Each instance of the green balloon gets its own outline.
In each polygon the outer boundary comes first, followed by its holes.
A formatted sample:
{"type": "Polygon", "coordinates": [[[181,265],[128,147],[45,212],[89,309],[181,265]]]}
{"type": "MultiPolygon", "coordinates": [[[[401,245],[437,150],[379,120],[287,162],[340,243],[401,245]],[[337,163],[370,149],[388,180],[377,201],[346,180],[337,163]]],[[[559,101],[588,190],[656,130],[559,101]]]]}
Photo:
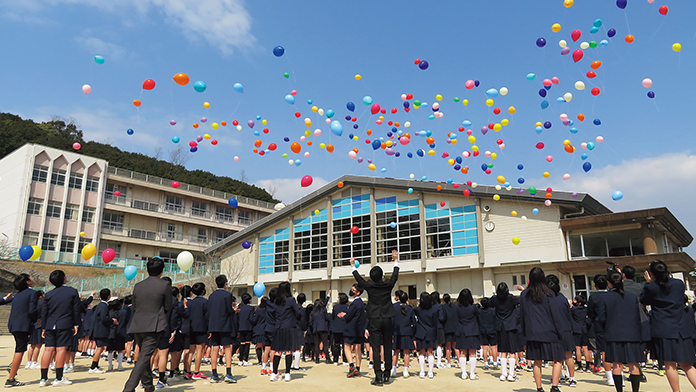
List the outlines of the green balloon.
{"type": "Polygon", "coordinates": [[[454,102],[459,102],[460,101],[459,97],[454,97],[454,102]]]}
{"type": "Polygon", "coordinates": [[[421,101],[417,100],[414,101],[414,106],[419,106],[421,105],[421,101]]]}
{"type": "Polygon", "coordinates": [[[596,48],[598,44],[597,43],[597,42],[593,40],[592,42],[591,40],[589,44],[590,48],[596,48]]]}
{"type": "Polygon", "coordinates": [[[489,167],[487,168],[491,169],[495,166],[491,163],[490,163],[486,165],[489,167]]]}
{"type": "Polygon", "coordinates": [[[285,72],[287,73],[284,73],[284,76],[286,79],[289,78],[289,73],[285,72]]]}
{"type": "Polygon", "coordinates": [[[529,189],[530,194],[535,195],[537,190],[536,189],[534,186],[530,186],[529,189]]]}

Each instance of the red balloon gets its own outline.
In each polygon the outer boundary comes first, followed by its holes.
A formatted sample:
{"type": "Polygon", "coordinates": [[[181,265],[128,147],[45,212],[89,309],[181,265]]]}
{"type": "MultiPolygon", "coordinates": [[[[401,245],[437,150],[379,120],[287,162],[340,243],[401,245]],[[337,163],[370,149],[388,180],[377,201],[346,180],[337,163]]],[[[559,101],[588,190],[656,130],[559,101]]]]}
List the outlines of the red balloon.
{"type": "Polygon", "coordinates": [[[155,85],[155,81],[151,79],[146,79],[143,83],[143,89],[147,90],[151,90],[154,89],[155,85]]]}
{"type": "Polygon", "coordinates": [[[353,234],[357,234],[359,232],[359,228],[357,226],[353,226],[352,228],[351,226],[350,232],[353,234]]]}
{"type": "Polygon", "coordinates": [[[587,73],[587,77],[591,79],[596,77],[597,76],[595,72],[593,71],[588,71],[587,73]]]}
{"type": "Polygon", "coordinates": [[[591,92],[592,95],[596,96],[600,94],[600,89],[597,87],[596,87],[592,89],[591,92]]]}
{"type": "Polygon", "coordinates": [[[380,105],[376,103],[373,103],[371,107],[371,112],[373,115],[376,114],[380,111],[380,105]]]}
{"type": "Polygon", "coordinates": [[[420,64],[421,60],[419,59],[417,59],[414,61],[415,65],[416,65],[420,64]]]}
{"type": "Polygon", "coordinates": [[[272,151],[276,150],[277,146],[276,143],[270,143],[268,147],[268,149],[272,151]]]}
{"type": "Polygon", "coordinates": [[[578,49],[573,52],[573,58],[575,62],[577,62],[581,60],[583,58],[584,54],[583,50],[582,49],[578,49]]]}
{"type": "Polygon", "coordinates": [[[471,192],[470,191],[469,189],[465,189],[464,191],[463,189],[463,195],[467,197],[469,196],[471,192]]]}
{"type": "Polygon", "coordinates": [[[538,149],[542,149],[546,146],[545,145],[543,142],[538,142],[536,145],[536,148],[538,149]]]}
{"type": "Polygon", "coordinates": [[[397,108],[392,108],[391,111],[392,115],[393,114],[397,113],[397,108]]]}
{"type": "Polygon", "coordinates": [[[409,93],[408,95],[407,93],[407,100],[411,100],[413,98],[413,94],[409,93]]]}
{"type": "Polygon", "coordinates": [[[175,188],[175,189],[180,187],[182,185],[179,182],[175,181],[174,180],[171,184],[172,187],[175,188]]]}
{"type": "Polygon", "coordinates": [[[298,118],[302,115],[301,114],[300,112],[295,112],[295,117],[298,118]]]}
{"type": "Polygon", "coordinates": [[[659,13],[663,15],[667,15],[667,14],[669,10],[668,6],[664,5],[659,8],[659,13]]]}
{"type": "Polygon", "coordinates": [[[211,143],[213,145],[217,145],[218,143],[218,141],[216,140],[212,140],[211,143]]]}
{"type": "Polygon", "coordinates": [[[119,191],[115,191],[114,194],[114,196],[118,197],[121,196],[121,192],[119,191]]]}
{"type": "Polygon", "coordinates": [[[235,126],[236,126],[240,123],[236,120],[233,120],[232,124],[235,126]]]}
{"type": "Polygon", "coordinates": [[[572,32],[571,36],[573,40],[573,41],[577,41],[581,36],[581,31],[576,29],[572,32]]]}
{"type": "Polygon", "coordinates": [[[311,176],[307,175],[305,175],[301,180],[301,185],[302,187],[306,187],[310,186],[313,182],[313,178],[311,176]]]}
{"type": "Polygon", "coordinates": [[[445,201],[441,201],[440,204],[441,207],[445,207],[446,203],[445,201]]]}
{"type": "Polygon", "coordinates": [[[496,108],[493,110],[494,114],[499,115],[501,113],[501,109],[500,108],[496,108]]]}
{"type": "Polygon", "coordinates": [[[385,114],[386,114],[386,109],[382,108],[380,111],[380,113],[385,114]]]}

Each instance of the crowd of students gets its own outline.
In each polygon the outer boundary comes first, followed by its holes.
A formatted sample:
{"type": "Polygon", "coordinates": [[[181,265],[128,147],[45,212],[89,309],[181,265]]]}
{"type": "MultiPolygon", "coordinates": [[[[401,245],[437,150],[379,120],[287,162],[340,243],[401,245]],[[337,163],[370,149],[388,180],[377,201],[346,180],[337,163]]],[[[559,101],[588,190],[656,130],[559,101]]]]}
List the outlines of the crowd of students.
{"type": "MultiPolygon", "coordinates": [[[[501,369],[500,381],[519,382],[517,371],[527,368],[532,371],[537,391],[543,391],[541,374],[545,363],[552,366],[551,392],[557,392],[562,382],[573,388],[577,383],[574,373],[582,371],[605,372],[607,384],[622,392],[624,384],[623,370],[627,366],[632,390],[637,392],[645,378],[640,367],[650,358],[664,372],[673,391],[679,391],[679,366],[689,381],[696,388],[694,307],[687,305],[684,282],[673,278],[662,261],[653,261],[644,275],[646,284],[636,283],[634,267],[613,268],[593,278],[596,290],[588,299],[580,294],[570,301],[560,292],[559,278],[532,267],[527,286],[518,297],[511,294],[505,281],[497,285],[495,295],[475,301],[470,289],[464,288],[456,295],[422,292],[417,300],[399,289],[393,293],[392,336],[373,354],[368,341],[368,313],[361,297],[366,286],[364,281],[352,285],[349,293],[338,293],[336,304],[328,304],[332,294],[308,304],[305,293],[293,297],[290,282],[282,282],[261,298],[257,307],[251,306],[252,296],[244,292],[239,300],[228,290],[225,275],[215,277],[216,288],[208,295],[205,283],[171,287],[172,310],[167,315],[166,331],[162,333],[149,366],[158,377],[158,389],[182,379],[237,383],[232,373],[232,357],[237,354],[239,366],[251,366],[250,353],[253,344],[261,373],[272,381],[291,381],[291,372],[302,371],[300,359],[348,366],[347,378],[360,377],[364,349],[379,375],[384,361],[385,382],[396,376],[399,363],[403,363],[402,377],[408,379],[411,356],[416,357],[419,378],[434,378],[434,369],[460,366],[462,379],[480,379],[476,371],[480,355],[484,369],[501,369]],[[211,374],[201,372],[201,364],[210,363],[211,374]],[[224,374],[218,371],[219,364],[225,367],[224,374]]],[[[76,355],[93,358],[88,373],[105,373],[98,363],[105,352],[109,371],[122,368],[124,359],[137,361],[138,350],[127,330],[132,317],[131,297],[112,299],[110,289],[101,289],[97,306],[92,306],[95,293],[82,300],[76,289],[66,286],[65,273],[56,269],[49,277],[55,288],[46,293],[32,291],[32,277],[23,273],[14,280],[16,294],[0,299],[0,304],[13,304],[8,324],[17,344],[5,387],[25,385],[15,378],[25,352],[29,350],[26,368],[40,370],[39,386],[72,384],[64,375],[73,371],[76,355]],[[49,369],[55,369],[55,379],[49,383],[49,369]],[[41,345],[45,347],[39,363],[41,345]]]]}

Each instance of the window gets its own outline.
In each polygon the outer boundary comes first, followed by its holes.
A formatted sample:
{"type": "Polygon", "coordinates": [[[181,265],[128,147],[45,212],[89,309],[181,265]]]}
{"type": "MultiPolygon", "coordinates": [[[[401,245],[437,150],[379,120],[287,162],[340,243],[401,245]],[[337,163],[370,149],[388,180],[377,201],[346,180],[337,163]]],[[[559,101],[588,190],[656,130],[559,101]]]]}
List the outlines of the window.
{"type": "Polygon", "coordinates": [[[191,241],[198,243],[207,243],[208,241],[207,233],[207,229],[203,228],[194,228],[194,235],[191,237],[191,241]]]}
{"type": "Polygon", "coordinates": [[[231,232],[220,230],[213,230],[213,239],[214,243],[222,240],[231,235],[231,232]]]}
{"type": "Polygon", "coordinates": [[[47,206],[46,215],[47,217],[56,218],[60,218],[61,216],[62,203],[61,202],[53,201],[48,201],[47,206]]]}
{"type": "Polygon", "coordinates": [[[215,214],[217,220],[227,222],[233,222],[234,218],[233,213],[233,209],[229,207],[221,206],[216,206],[216,210],[215,214]]]}
{"type": "Polygon", "coordinates": [[[251,212],[252,211],[240,210],[242,209],[238,210],[238,224],[241,225],[249,225],[252,223],[251,212]]]}
{"type": "Polygon", "coordinates": [[[82,175],[77,173],[72,173],[71,171],[69,179],[69,185],[68,183],[69,188],[76,189],[81,189],[82,187],[82,175]]]}
{"type": "Polygon", "coordinates": [[[38,165],[34,165],[32,176],[32,181],[47,183],[48,172],[48,168],[43,166],[38,165]]]}
{"type": "Polygon", "coordinates": [[[56,247],[57,237],[59,237],[55,234],[51,234],[45,233],[43,235],[42,243],[41,247],[43,251],[55,251],[56,247]]]}
{"type": "Polygon", "coordinates": [[[82,218],[82,222],[89,223],[94,223],[95,221],[96,208],[88,207],[84,207],[83,212],[82,218]]]}
{"type": "Polygon", "coordinates": [[[123,185],[115,184],[111,183],[107,183],[105,192],[106,198],[112,200],[118,198],[113,194],[117,191],[120,192],[120,196],[117,197],[121,198],[125,198],[127,195],[127,186],[123,185]]]}
{"type": "Polygon", "coordinates": [[[79,239],[78,246],[78,253],[81,253],[83,247],[88,244],[93,242],[91,238],[80,237],[79,239]]]}
{"type": "Polygon", "coordinates": [[[66,172],[65,170],[57,169],[54,168],[52,172],[51,178],[51,182],[49,182],[53,185],[64,186],[65,184],[66,176],[66,172]]]}
{"type": "Polygon", "coordinates": [[[99,179],[98,177],[88,176],[86,182],[86,190],[89,192],[97,192],[99,187],[99,179]]]}
{"type": "Polygon", "coordinates": [[[143,210],[148,211],[157,212],[159,209],[159,205],[155,203],[148,202],[139,200],[133,200],[131,206],[134,208],[143,210]]]}
{"type": "Polygon", "coordinates": [[[39,238],[39,234],[38,232],[34,232],[24,231],[23,239],[22,241],[22,245],[28,245],[33,246],[38,245],[39,238]]]}
{"type": "MultiPolygon", "coordinates": [[[[315,223],[298,224],[297,222],[309,220],[311,218],[295,221],[294,246],[294,270],[318,269],[327,267],[328,241],[328,225],[326,221],[315,223]]],[[[327,219],[325,214],[324,219],[327,219]]]]}
{"type": "Polygon", "coordinates": [[[64,214],[64,219],[69,220],[74,220],[74,221],[78,220],[79,212],[79,205],[71,204],[66,204],[66,208],[64,214]]]}
{"type": "Polygon", "coordinates": [[[70,253],[74,252],[75,242],[73,238],[64,238],[61,240],[60,247],[60,252],[69,253],[70,253]]]}
{"type": "Polygon", "coordinates": [[[586,275],[574,275],[573,278],[575,292],[573,297],[581,294],[585,296],[585,300],[589,298],[589,293],[588,288],[587,279],[586,275]]]}
{"type": "Polygon", "coordinates": [[[40,199],[31,197],[29,199],[27,210],[27,214],[36,215],[41,215],[43,200],[44,199],[40,199]]]}
{"type": "Polygon", "coordinates": [[[351,257],[357,258],[361,264],[367,264],[371,262],[371,247],[370,240],[371,236],[370,217],[371,212],[370,205],[370,194],[354,194],[360,190],[353,188],[343,193],[346,197],[332,201],[333,224],[333,266],[347,266],[351,257]],[[351,234],[350,229],[355,226],[359,229],[358,234],[351,234]]]}
{"type": "Polygon", "coordinates": [[[129,235],[127,235],[131,238],[142,239],[155,241],[157,237],[157,233],[155,232],[137,229],[129,229],[129,235]]]}
{"type": "Polygon", "coordinates": [[[104,212],[102,219],[102,229],[109,231],[119,231],[123,229],[124,215],[119,214],[115,213],[104,212]]]}
{"type": "Polygon", "coordinates": [[[208,204],[203,202],[197,201],[192,201],[192,207],[191,212],[192,216],[201,217],[208,217],[208,204]]]}
{"type": "Polygon", "coordinates": [[[162,249],[161,251],[160,249],[159,255],[163,260],[166,263],[176,263],[177,261],[177,257],[180,251],[162,249]]]}
{"type": "Polygon", "coordinates": [[[391,252],[394,248],[399,250],[399,260],[417,260],[421,258],[420,224],[419,213],[419,200],[415,199],[397,202],[394,196],[375,200],[376,218],[376,240],[377,262],[385,262],[391,260],[391,252]]]}
{"type": "Polygon", "coordinates": [[[444,257],[453,255],[478,254],[478,235],[475,208],[474,204],[461,207],[450,208],[446,203],[444,207],[439,204],[425,205],[426,223],[426,232],[427,254],[427,258],[444,257]]]}
{"type": "Polygon", "coordinates": [[[174,241],[183,241],[183,225],[178,225],[174,223],[169,222],[165,222],[163,228],[165,240],[174,241]]]}
{"type": "Polygon", "coordinates": [[[595,257],[614,257],[640,255],[645,254],[642,245],[641,233],[628,231],[617,234],[607,233],[595,234],[569,235],[570,245],[570,254],[572,258],[586,257],[590,258],[595,257]]]}
{"type": "Polygon", "coordinates": [[[276,272],[287,272],[289,269],[289,228],[275,230],[275,234],[271,236],[261,238],[259,250],[259,274],[264,274],[276,272]]]}
{"type": "Polygon", "coordinates": [[[184,213],[184,202],[183,198],[178,197],[169,195],[167,195],[165,199],[165,208],[167,212],[182,214],[184,213]]]}

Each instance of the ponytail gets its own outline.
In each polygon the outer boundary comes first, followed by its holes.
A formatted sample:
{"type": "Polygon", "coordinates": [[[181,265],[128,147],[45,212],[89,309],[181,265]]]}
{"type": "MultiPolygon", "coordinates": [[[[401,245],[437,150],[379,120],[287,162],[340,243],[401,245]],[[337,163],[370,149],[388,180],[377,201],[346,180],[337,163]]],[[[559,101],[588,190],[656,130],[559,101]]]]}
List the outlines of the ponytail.
{"type": "Polygon", "coordinates": [[[670,272],[668,270],[667,265],[663,262],[659,260],[655,260],[649,264],[649,272],[653,275],[655,281],[660,287],[668,290],[671,289],[671,285],[669,284],[669,280],[671,276],[670,272]]]}
{"type": "Polygon", "coordinates": [[[399,296],[400,306],[400,310],[403,316],[407,314],[407,306],[406,302],[407,302],[409,297],[407,293],[402,291],[399,296]]]}
{"type": "Polygon", "coordinates": [[[614,291],[618,292],[622,297],[623,297],[625,293],[624,288],[622,277],[622,274],[616,271],[613,271],[609,273],[607,277],[607,281],[613,286],[614,291]]]}

